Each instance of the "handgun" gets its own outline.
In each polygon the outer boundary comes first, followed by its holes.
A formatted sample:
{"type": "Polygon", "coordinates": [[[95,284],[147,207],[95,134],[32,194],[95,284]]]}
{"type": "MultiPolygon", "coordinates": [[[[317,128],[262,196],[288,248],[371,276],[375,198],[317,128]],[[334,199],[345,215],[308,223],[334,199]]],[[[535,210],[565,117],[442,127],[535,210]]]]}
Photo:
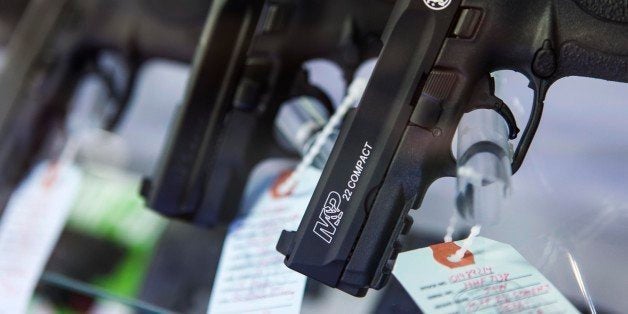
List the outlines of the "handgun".
{"type": "Polygon", "coordinates": [[[356,112],[345,122],[302,220],[296,231],[283,231],[277,245],[288,267],[325,284],[355,296],[364,296],[369,288],[378,289],[386,284],[401,246],[398,237],[409,230],[412,223],[408,210],[419,208],[428,187],[438,178],[455,176],[456,161],[451,152],[452,139],[462,115],[476,109],[495,109],[508,124],[511,140],[518,136],[517,123],[507,105],[494,95],[494,84],[489,75],[493,71],[508,69],[525,74],[534,90],[534,100],[529,119],[520,137],[512,162],[513,174],[520,168],[540,122],[545,96],[550,86],[559,79],[570,76],[581,76],[628,83],[628,3],[622,0],[595,1],[579,0],[397,0],[382,36],[383,46],[375,69],[356,112]]]}
{"type": "Polygon", "coordinates": [[[275,119],[280,106],[291,98],[306,95],[323,103],[329,111],[333,110],[329,100],[320,89],[308,82],[308,74],[302,65],[309,60],[324,59],[338,64],[346,80],[350,81],[354,70],[364,61],[377,55],[382,45],[378,39],[383,31],[389,13],[393,6],[390,2],[379,0],[305,0],[299,1],[277,0],[214,0],[212,4],[192,65],[191,74],[184,98],[175,119],[157,169],[143,182],[142,193],[149,207],[166,216],[186,221],[204,227],[210,227],[230,222],[237,214],[244,188],[252,168],[265,158],[298,158],[297,154],[281,146],[273,131],[275,119]]]}
{"type": "Polygon", "coordinates": [[[54,156],[54,141],[67,135],[65,121],[72,109],[72,99],[84,78],[93,75],[103,82],[112,107],[111,114],[102,117],[104,129],[114,130],[123,118],[133,93],[138,74],[142,65],[156,58],[182,62],[190,62],[210,4],[204,0],[174,0],[155,3],[151,0],[30,0],[0,0],[0,45],[5,47],[4,65],[0,71],[0,211],[16,186],[39,159],[54,156]]]}

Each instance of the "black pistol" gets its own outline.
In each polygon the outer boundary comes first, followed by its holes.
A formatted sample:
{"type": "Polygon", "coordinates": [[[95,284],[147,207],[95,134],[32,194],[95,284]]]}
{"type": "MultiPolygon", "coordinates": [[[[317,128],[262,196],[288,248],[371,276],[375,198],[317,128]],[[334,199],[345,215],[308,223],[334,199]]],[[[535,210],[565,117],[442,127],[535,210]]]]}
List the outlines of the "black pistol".
{"type": "Polygon", "coordinates": [[[104,101],[112,106],[101,116],[103,129],[114,131],[128,112],[139,73],[144,64],[158,58],[188,63],[192,56],[209,6],[206,0],[177,0],[161,1],[157,6],[154,1],[132,0],[5,0],[0,2],[0,44],[5,50],[5,63],[0,72],[0,213],[16,187],[38,161],[55,155],[55,142],[67,136],[66,120],[73,111],[73,98],[86,77],[93,76],[104,85],[107,97],[104,101]]]}
{"type": "Polygon", "coordinates": [[[462,114],[477,109],[494,109],[503,116],[510,128],[510,139],[517,137],[518,129],[514,118],[507,105],[493,94],[494,85],[489,75],[493,71],[508,69],[523,73],[536,93],[532,110],[513,157],[513,173],[521,166],[539,124],[547,89],[558,79],[569,76],[582,76],[628,83],[628,6],[623,0],[597,2],[581,0],[440,0],[397,0],[382,37],[383,45],[378,62],[356,113],[344,125],[298,230],[283,232],[276,248],[285,256],[285,265],[325,284],[356,296],[364,296],[369,288],[380,289],[387,281],[401,247],[397,239],[413,224],[407,211],[419,207],[429,185],[440,177],[455,176],[455,160],[451,152],[451,142],[462,114]]]}
{"type": "Polygon", "coordinates": [[[159,165],[154,174],[144,182],[142,193],[149,207],[164,215],[207,227],[229,222],[237,213],[243,191],[251,170],[263,159],[272,157],[297,158],[297,154],[286,150],[279,144],[272,130],[281,104],[298,95],[309,95],[328,104],[321,92],[301,80],[304,75],[303,64],[309,60],[318,59],[330,60],[339,65],[348,80],[362,61],[376,56],[381,45],[378,40],[393,4],[379,0],[304,0],[298,1],[276,0],[214,0],[192,65],[192,71],[183,102],[175,120],[159,165]]]}

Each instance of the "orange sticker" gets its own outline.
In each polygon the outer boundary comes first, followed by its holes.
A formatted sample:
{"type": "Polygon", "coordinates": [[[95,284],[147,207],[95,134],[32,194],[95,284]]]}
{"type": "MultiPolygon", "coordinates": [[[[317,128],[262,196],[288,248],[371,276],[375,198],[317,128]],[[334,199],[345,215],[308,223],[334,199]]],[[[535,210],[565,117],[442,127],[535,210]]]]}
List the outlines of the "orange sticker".
{"type": "Polygon", "coordinates": [[[473,254],[469,251],[467,251],[461,261],[456,263],[449,261],[448,257],[454,254],[460,247],[453,242],[449,242],[445,243],[442,243],[429,246],[432,250],[434,259],[439,263],[445,266],[450,268],[454,268],[466,266],[471,265],[475,263],[473,254]]]}
{"type": "Polygon", "coordinates": [[[292,170],[287,170],[283,172],[282,172],[272,186],[270,192],[271,192],[271,196],[276,199],[277,198],[289,196],[293,192],[294,188],[290,189],[287,193],[281,193],[280,189],[279,188],[283,182],[284,182],[289,178],[291,173],[292,173],[292,170]]]}

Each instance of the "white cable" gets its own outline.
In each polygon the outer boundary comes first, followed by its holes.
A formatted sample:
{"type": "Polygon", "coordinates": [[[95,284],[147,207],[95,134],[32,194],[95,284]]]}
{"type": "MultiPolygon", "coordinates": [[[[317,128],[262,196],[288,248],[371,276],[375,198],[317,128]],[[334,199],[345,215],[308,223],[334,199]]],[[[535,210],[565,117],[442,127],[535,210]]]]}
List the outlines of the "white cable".
{"type": "Polygon", "coordinates": [[[283,195],[287,194],[295,187],[306,168],[311,165],[314,159],[320,152],[329,137],[342,120],[350,108],[352,107],[360,100],[365,89],[368,81],[362,77],[358,77],[353,81],[349,87],[348,92],[335,112],[318,135],[313,145],[308,150],[306,154],[296,168],[284,182],[278,187],[278,191],[283,195]]]}

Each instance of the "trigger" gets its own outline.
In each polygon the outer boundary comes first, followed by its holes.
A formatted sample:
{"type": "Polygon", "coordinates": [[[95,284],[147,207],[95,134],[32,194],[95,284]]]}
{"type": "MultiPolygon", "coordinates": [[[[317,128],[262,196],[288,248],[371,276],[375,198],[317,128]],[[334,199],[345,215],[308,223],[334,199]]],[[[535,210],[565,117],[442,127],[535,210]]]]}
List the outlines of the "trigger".
{"type": "Polygon", "coordinates": [[[495,96],[495,82],[493,77],[489,76],[489,97],[494,105],[493,111],[494,110],[503,118],[507,125],[509,130],[509,139],[512,140],[516,139],[520,130],[517,125],[514,115],[508,106],[499,97],[495,96]]]}
{"type": "Polygon", "coordinates": [[[493,108],[506,122],[509,129],[509,139],[512,140],[516,139],[520,130],[517,125],[514,115],[508,106],[499,98],[495,97],[495,98],[500,100],[500,103],[497,108],[493,108]]]}
{"type": "Polygon", "coordinates": [[[517,125],[514,115],[508,106],[498,97],[494,95],[495,87],[494,79],[488,75],[479,82],[471,101],[472,109],[490,109],[494,110],[503,118],[507,125],[509,130],[509,139],[512,140],[516,139],[520,131],[517,125]]]}

